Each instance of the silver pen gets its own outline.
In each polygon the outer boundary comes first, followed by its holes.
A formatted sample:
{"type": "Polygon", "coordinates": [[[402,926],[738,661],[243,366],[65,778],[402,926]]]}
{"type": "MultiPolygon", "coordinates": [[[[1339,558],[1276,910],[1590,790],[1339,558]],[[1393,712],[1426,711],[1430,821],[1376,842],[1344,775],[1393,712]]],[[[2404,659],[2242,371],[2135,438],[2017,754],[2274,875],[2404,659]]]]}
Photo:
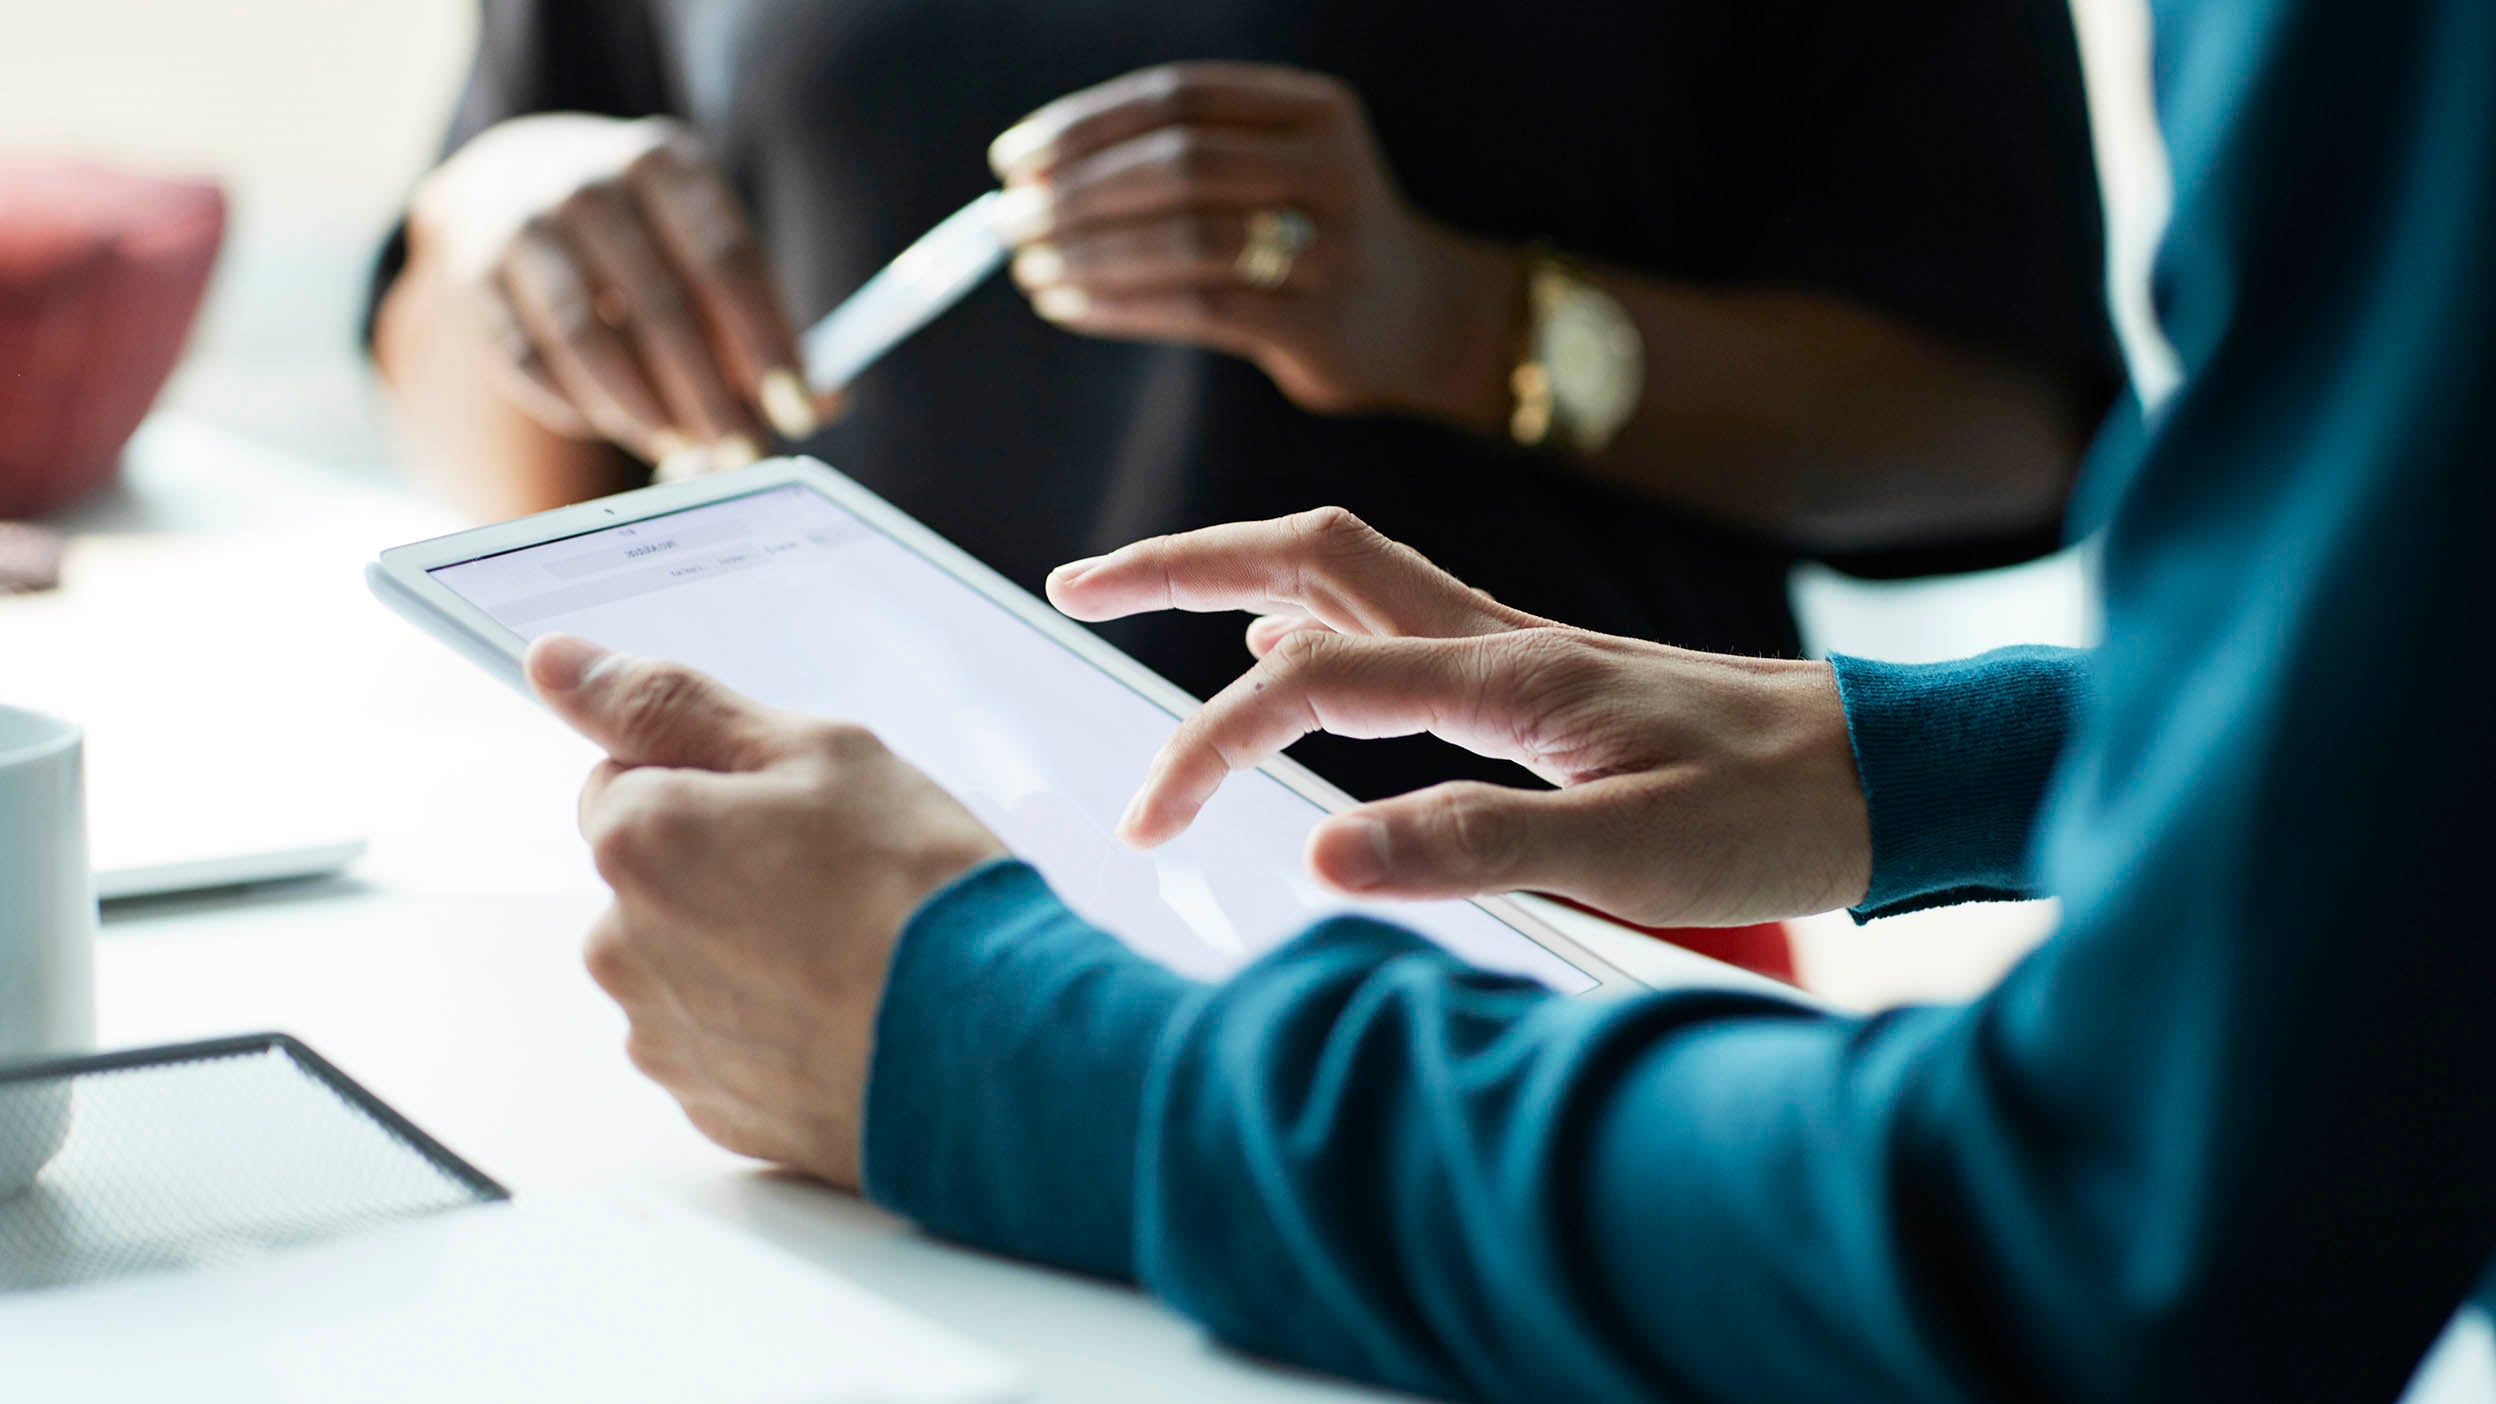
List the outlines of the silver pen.
{"type": "Polygon", "coordinates": [[[990,190],[936,225],[799,337],[805,377],[817,394],[845,387],[882,356],[958,302],[1003,265],[1009,253],[1007,220],[1019,212],[1019,202],[1006,192],[990,190]]]}
{"type": "MultiPolygon", "coordinates": [[[[818,395],[845,387],[890,351],[969,294],[1007,260],[1015,221],[1030,221],[1038,193],[991,191],[979,196],[929,230],[798,337],[803,371],[809,390],[818,395]]],[[[703,475],[712,467],[708,450],[695,448],[659,464],[660,480],[703,475]]]]}

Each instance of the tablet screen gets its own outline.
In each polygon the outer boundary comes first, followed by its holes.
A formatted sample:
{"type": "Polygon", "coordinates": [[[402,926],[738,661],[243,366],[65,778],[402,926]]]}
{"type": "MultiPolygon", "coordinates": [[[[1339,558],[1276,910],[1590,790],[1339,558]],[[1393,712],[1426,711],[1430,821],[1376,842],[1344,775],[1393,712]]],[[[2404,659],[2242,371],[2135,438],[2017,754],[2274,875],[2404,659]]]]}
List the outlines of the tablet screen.
{"type": "Polygon", "coordinates": [[[1302,867],[1303,843],[1323,810],[1263,772],[1233,777],[1185,835],[1147,854],[1116,840],[1114,826],[1176,716],[830,498],[804,484],[789,484],[569,538],[430,570],[431,577],[523,638],[564,631],[634,653],[683,661],[773,705],[862,723],[960,798],[1078,911],[1144,953],[1188,975],[1217,978],[1325,914],[1366,909],[1408,925],[1478,966],[1525,975],[1568,993],[1593,987],[1594,979],[1469,902],[1362,904],[1322,889],[1302,867]]]}

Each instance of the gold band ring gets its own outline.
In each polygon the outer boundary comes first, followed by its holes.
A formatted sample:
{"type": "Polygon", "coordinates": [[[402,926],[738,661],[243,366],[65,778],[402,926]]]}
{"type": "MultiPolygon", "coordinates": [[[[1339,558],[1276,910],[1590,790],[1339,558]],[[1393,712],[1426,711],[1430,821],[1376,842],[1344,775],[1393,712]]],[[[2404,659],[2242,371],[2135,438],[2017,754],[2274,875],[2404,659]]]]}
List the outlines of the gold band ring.
{"type": "Polygon", "coordinates": [[[1313,221],[1303,212],[1288,208],[1259,209],[1249,216],[1246,241],[1235,264],[1236,275],[1246,285],[1266,292],[1280,289],[1289,280],[1299,256],[1310,246],[1316,236],[1313,221]]]}

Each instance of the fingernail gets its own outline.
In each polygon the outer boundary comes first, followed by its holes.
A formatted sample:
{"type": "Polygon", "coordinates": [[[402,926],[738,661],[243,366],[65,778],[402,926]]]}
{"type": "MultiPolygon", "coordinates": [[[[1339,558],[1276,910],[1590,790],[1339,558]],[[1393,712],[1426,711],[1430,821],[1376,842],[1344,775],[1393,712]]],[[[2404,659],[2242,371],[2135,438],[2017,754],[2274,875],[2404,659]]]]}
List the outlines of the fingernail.
{"type": "Polygon", "coordinates": [[[530,649],[530,673],[548,691],[569,692],[578,690],[594,671],[612,659],[611,651],[578,636],[557,633],[543,636],[530,649]]]}
{"type": "Polygon", "coordinates": [[[734,433],[717,440],[708,451],[708,470],[714,472],[726,471],[749,465],[759,460],[761,452],[753,438],[743,433],[734,433]]]}
{"type": "Polygon", "coordinates": [[[1027,119],[1009,128],[993,140],[988,149],[988,159],[992,170],[1000,180],[1008,179],[1018,170],[1046,159],[1054,142],[1054,131],[1034,119],[1027,119]]]}
{"type": "Polygon", "coordinates": [[[654,480],[663,483],[679,482],[703,476],[711,470],[711,450],[678,438],[680,446],[662,452],[654,466],[654,480]]]}
{"type": "Polygon", "coordinates": [[[1063,563],[1050,572],[1049,579],[1050,583],[1071,583],[1094,568],[1104,560],[1104,556],[1094,556],[1063,563]]]}
{"type": "Polygon", "coordinates": [[[1066,272],[1066,259],[1054,245],[1034,244],[1023,249],[1014,259],[1013,274],[1017,281],[1027,289],[1036,291],[1062,282],[1066,272]]]}
{"type": "Polygon", "coordinates": [[[1142,820],[1145,806],[1145,793],[1140,789],[1122,813],[1116,827],[1116,833],[1125,843],[1140,846],[1139,826],[1142,820]]]}
{"type": "Polygon", "coordinates": [[[759,400],[766,417],[779,435],[788,441],[801,441],[814,435],[821,428],[821,420],[800,374],[793,368],[783,368],[768,372],[759,383],[759,400]]]}
{"type": "Polygon", "coordinates": [[[1391,874],[1387,826],[1372,818],[1354,816],[1333,821],[1329,826],[1344,835],[1344,839],[1332,846],[1335,854],[1328,877],[1340,886],[1354,890],[1369,890],[1385,885],[1391,874]]]}
{"type": "Polygon", "coordinates": [[[691,438],[680,432],[672,429],[665,429],[657,432],[651,440],[652,448],[660,461],[675,458],[697,450],[698,446],[691,438]]]}
{"type": "Polygon", "coordinates": [[[1042,318],[1054,322],[1063,322],[1080,318],[1090,310],[1092,300],[1082,290],[1068,286],[1057,286],[1043,289],[1033,297],[1035,310],[1042,318]]]}
{"type": "Polygon", "coordinates": [[[1047,233],[1054,220],[1054,196],[1046,186],[1024,185],[1003,191],[992,209],[992,220],[999,237],[1011,245],[1027,244],[1047,233]]]}

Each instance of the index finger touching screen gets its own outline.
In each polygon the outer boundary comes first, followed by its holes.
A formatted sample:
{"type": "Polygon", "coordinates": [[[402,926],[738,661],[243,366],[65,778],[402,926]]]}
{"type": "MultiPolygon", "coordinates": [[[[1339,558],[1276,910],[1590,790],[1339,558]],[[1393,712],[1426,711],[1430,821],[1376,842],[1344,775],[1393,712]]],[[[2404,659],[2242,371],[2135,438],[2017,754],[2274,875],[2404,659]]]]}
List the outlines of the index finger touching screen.
{"type": "Polygon", "coordinates": [[[1567,993],[1594,988],[1597,979],[1470,902],[1361,904],[1323,889],[1302,867],[1303,844],[1324,811],[1275,777],[1253,772],[1220,791],[1188,834],[1150,853],[1133,852],[1114,837],[1115,825],[1177,715],[806,483],[789,484],[428,570],[430,578],[524,639],[560,631],[633,652],[687,663],[766,703],[862,723],[955,794],[1085,916],[1170,968],[1205,979],[1224,975],[1323,915],[1364,909],[1404,923],[1477,966],[1528,976],[1567,993]]]}

